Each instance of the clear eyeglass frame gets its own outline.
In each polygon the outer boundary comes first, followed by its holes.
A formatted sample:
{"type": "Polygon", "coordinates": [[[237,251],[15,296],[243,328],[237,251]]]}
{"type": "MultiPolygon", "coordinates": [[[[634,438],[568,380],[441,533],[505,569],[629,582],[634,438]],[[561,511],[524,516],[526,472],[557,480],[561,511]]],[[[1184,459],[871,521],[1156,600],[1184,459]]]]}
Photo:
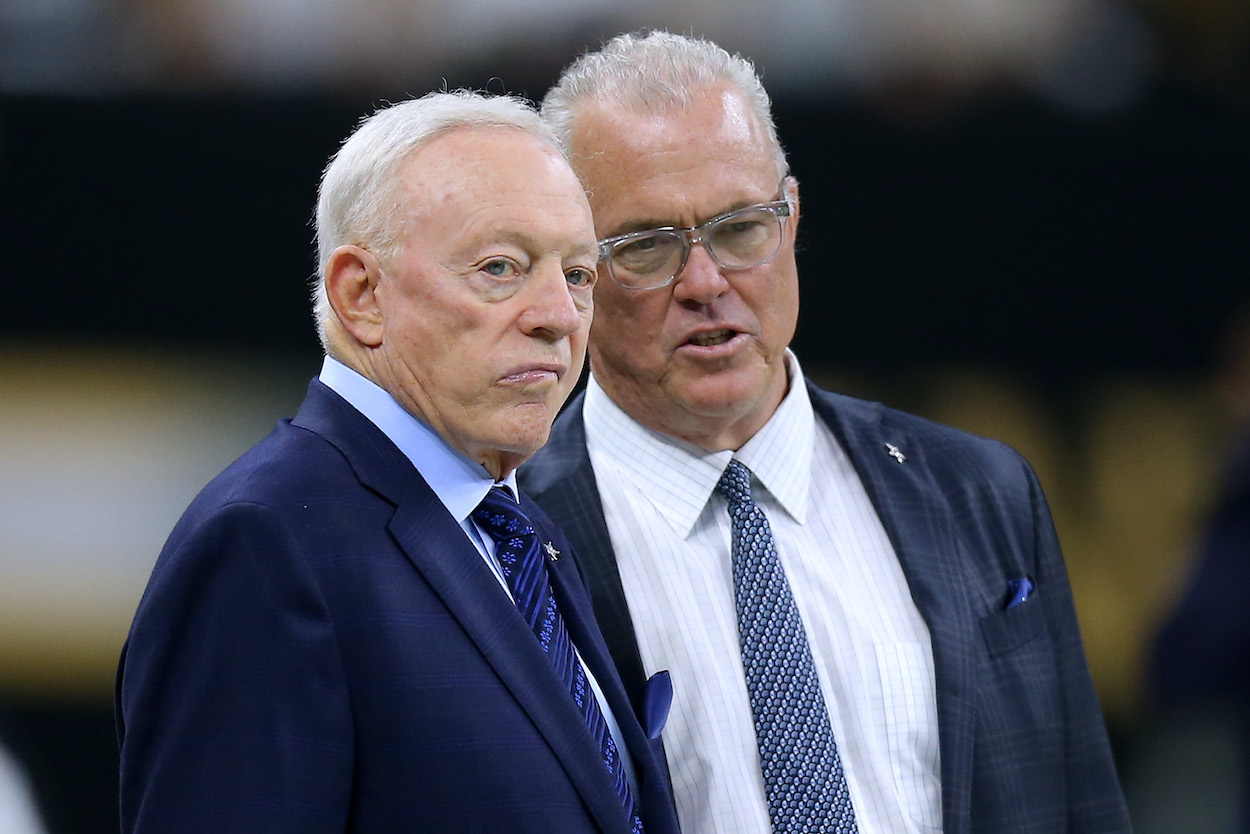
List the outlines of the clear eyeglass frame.
{"type": "MultiPolygon", "coordinates": [[[[726,270],[745,270],[768,263],[780,252],[785,234],[785,219],[791,216],[791,204],[784,196],[784,180],[782,194],[775,200],[743,207],[714,217],[697,226],[684,228],[669,226],[631,232],[606,238],[598,242],[600,261],[606,264],[608,272],[616,283],[628,290],[638,291],[662,288],[672,284],[685,268],[694,245],[701,244],[715,263],[726,270]],[[747,216],[762,213],[770,213],[778,226],[775,245],[770,249],[749,260],[726,260],[725,254],[719,251],[713,242],[713,236],[718,228],[747,216]],[[657,280],[652,276],[631,275],[630,279],[624,281],[617,273],[613,255],[624,247],[635,244],[650,237],[680,240],[682,247],[680,259],[672,273],[657,280]]],[[[666,275],[665,269],[657,275],[666,275]]]]}

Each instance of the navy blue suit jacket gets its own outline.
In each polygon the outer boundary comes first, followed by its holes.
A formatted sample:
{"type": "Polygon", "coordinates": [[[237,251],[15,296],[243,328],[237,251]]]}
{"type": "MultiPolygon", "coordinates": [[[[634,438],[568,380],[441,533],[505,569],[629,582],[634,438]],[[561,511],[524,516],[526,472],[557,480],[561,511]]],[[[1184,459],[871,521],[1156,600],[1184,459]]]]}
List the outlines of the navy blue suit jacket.
{"type": "MultiPolygon", "coordinates": [[[[316,380],[299,412],[223,472],[195,499],[170,536],[137,611],[118,673],[117,710],[121,757],[121,817],[124,832],[392,833],[396,832],[629,832],[629,822],[584,720],[542,649],[465,534],[407,460],[378,428],[316,380]]],[[[574,559],[550,562],[554,592],[574,643],[601,684],[638,773],[636,799],[649,834],[669,834],[678,828],[659,748],[644,736],[591,615],[590,600],[574,559]]],[[[532,502],[521,499],[542,537],[568,555],[570,544],[532,502]]]]}
{"type": "MultiPolygon", "coordinates": [[[[914,600],[930,631],[935,662],[944,834],[991,834],[1127,832],[1130,827],[1102,716],[1084,656],[1067,575],[1044,496],[1029,465],[1008,447],[862,400],[826,392],[808,384],[814,408],[850,456],[898,556],[914,600]],[[1032,599],[1007,611],[1008,581],[1026,575],[1037,584],[1032,599]],[[903,464],[888,454],[887,443],[900,448],[906,459],[903,464]]],[[[644,674],[587,451],[580,397],[557,419],[549,444],[519,470],[524,488],[566,532],[584,563],[601,628],[629,690],[636,691],[644,674]]]]}

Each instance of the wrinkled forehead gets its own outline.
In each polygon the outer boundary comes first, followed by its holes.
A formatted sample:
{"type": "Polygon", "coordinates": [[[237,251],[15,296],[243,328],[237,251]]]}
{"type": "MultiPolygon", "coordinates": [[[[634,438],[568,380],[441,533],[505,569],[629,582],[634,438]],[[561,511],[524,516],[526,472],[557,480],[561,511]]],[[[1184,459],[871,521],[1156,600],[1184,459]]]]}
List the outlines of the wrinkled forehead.
{"type": "Polygon", "coordinates": [[[579,181],[564,156],[549,144],[518,127],[461,127],[440,135],[408,156],[401,165],[399,179],[402,199],[408,210],[416,214],[447,211],[458,205],[484,203],[526,195],[530,199],[584,202],[585,198],[579,181]]]}
{"type": "Polygon", "coordinates": [[[457,130],[445,133],[406,157],[387,193],[380,195],[389,255],[420,252],[437,261],[491,245],[521,247],[533,253],[559,251],[568,254],[597,251],[590,207],[582,186],[560,151],[521,129],[492,127],[457,130]]]}
{"type": "Polygon", "coordinates": [[[510,126],[460,126],[443,131],[407,155],[401,164],[401,176],[407,184],[438,183],[446,179],[487,182],[509,174],[513,169],[523,166],[537,166],[560,178],[568,167],[567,161],[556,148],[524,130],[510,126]]]}
{"type": "Polygon", "coordinates": [[[597,104],[580,114],[570,143],[572,162],[589,195],[600,238],[647,225],[692,225],[730,209],[775,198],[779,178],[774,154],[767,132],[739,95],[724,91],[698,99],[685,108],[659,110],[623,109],[597,104]]]}
{"type": "Polygon", "coordinates": [[[648,106],[605,99],[586,104],[578,112],[569,137],[570,153],[575,165],[589,158],[605,154],[628,158],[643,155],[650,151],[688,146],[693,138],[706,147],[728,144],[750,147],[769,158],[772,152],[766,128],[739,93],[727,88],[713,87],[683,103],[673,102],[648,106]]]}

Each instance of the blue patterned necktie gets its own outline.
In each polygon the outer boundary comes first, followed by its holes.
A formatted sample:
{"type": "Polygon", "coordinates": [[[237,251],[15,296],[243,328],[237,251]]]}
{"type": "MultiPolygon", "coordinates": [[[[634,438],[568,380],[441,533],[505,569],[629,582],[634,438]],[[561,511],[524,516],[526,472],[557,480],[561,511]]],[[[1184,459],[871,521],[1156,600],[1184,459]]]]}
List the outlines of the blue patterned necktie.
{"type": "Polygon", "coordinates": [[[768,519],[751,498],[751,470],[733,459],[717,484],[717,490],[728,500],[732,529],[732,564],[741,648],[773,832],[828,832],[832,834],[856,834],[857,830],[851,799],[802,621],[778,557],[768,519]]]}
{"type": "Polygon", "coordinates": [[[626,772],[608,726],[571,641],[552,592],[545,559],[536,533],[531,522],[508,491],[494,486],[471,515],[489,533],[496,545],[496,556],[518,609],[551,661],[557,674],[565,683],[600,749],[604,763],[615,784],[617,794],[630,817],[633,834],[642,834],[643,827],[633,804],[626,772]]]}

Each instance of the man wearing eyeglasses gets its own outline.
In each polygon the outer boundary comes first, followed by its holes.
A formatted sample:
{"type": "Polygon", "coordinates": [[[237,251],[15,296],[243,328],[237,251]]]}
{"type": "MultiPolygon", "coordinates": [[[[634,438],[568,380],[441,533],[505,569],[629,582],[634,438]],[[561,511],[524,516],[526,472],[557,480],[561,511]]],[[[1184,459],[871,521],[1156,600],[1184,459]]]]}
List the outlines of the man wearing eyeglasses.
{"type": "Polygon", "coordinates": [[[663,739],[683,830],[688,834],[750,832],[1114,832],[1130,830],[1101,714],[1083,654],[1069,585],[1045,501],[1030,466],[1011,449],[880,406],[823,391],[806,381],[789,345],[799,312],[795,241],[800,195],[772,126],[769,100],[750,64],[707,42],[656,31],[646,37],[622,36],[571,64],[543,102],[543,116],[561,138],[590,199],[601,250],[587,389],[556,422],[549,444],[520,470],[526,489],[564,529],[585,565],[602,630],[636,702],[653,701],[651,675],[669,669],[675,694],[663,739]]]}

